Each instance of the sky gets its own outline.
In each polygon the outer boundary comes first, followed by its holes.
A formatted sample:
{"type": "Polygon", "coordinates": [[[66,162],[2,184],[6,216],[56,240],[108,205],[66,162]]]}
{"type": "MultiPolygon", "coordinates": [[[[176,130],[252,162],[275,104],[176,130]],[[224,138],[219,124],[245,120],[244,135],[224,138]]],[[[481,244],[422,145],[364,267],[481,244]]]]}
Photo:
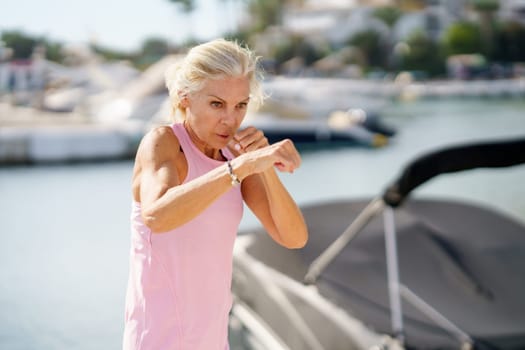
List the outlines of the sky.
{"type": "Polygon", "coordinates": [[[206,0],[198,0],[198,9],[192,14],[182,14],[175,5],[168,0],[2,0],[0,15],[0,31],[11,30],[20,30],[30,35],[43,36],[50,40],[70,44],[87,43],[94,40],[100,45],[125,51],[132,51],[139,48],[144,39],[151,37],[161,37],[173,43],[180,43],[191,36],[198,39],[212,39],[234,28],[237,21],[239,8],[236,1],[206,0]]]}

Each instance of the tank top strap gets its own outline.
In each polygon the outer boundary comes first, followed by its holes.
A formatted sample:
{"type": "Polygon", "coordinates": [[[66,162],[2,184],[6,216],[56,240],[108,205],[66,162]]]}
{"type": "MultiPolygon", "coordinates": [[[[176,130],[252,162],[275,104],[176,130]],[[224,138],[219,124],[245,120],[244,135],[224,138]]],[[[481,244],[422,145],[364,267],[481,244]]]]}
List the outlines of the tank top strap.
{"type": "Polygon", "coordinates": [[[191,151],[191,141],[182,123],[175,123],[171,125],[171,127],[180,144],[182,151],[186,154],[191,151]]]}
{"type": "Polygon", "coordinates": [[[228,147],[225,147],[221,149],[222,156],[223,155],[227,160],[231,160],[230,161],[235,158],[235,157],[228,147]]]}
{"type": "MultiPolygon", "coordinates": [[[[206,162],[217,165],[221,163],[221,161],[217,161],[207,157],[203,154],[198,151],[196,147],[191,140],[187,132],[182,123],[175,123],[171,126],[174,133],[177,137],[181,146],[182,150],[185,154],[196,154],[197,158],[204,159],[206,162]]],[[[222,155],[228,160],[232,160],[235,157],[228,147],[221,148],[222,155]]]]}

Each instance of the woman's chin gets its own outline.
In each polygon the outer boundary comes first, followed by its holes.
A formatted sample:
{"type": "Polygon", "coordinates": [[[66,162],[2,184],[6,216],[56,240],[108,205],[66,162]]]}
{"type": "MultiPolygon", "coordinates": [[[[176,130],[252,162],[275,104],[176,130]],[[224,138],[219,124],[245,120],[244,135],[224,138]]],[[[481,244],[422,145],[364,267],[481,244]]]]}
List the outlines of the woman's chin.
{"type": "Polygon", "coordinates": [[[216,141],[213,146],[216,148],[221,149],[227,146],[229,142],[230,142],[232,138],[228,136],[222,136],[218,135],[216,138],[216,141]]]}

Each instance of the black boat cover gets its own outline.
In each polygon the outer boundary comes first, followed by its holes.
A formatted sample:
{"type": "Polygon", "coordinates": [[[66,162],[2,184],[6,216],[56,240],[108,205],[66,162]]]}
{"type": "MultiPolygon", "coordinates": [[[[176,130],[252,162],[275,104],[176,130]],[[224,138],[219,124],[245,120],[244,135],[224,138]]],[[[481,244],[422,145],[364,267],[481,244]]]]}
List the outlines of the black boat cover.
{"type": "Polygon", "coordinates": [[[507,167],[520,164],[525,163],[525,136],[511,140],[495,140],[482,143],[474,143],[455,145],[423,155],[413,161],[406,166],[399,177],[386,190],[383,195],[383,198],[386,203],[393,207],[399,206],[412,190],[419,186],[430,179],[441,174],[449,173],[479,168],[490,168],[507,167]]]}
{"type": "MultiPolygon", "coordinates": [[[[473,338],[477,349],[525,349],[525,226],[493,210],[459,202],[409,199],[405,205],[395,211],[397,230],[400,278],[402,283],[473,338]]],[[[320,293],[378,332],[391,333],[383,227],[382,217],[375,217],[363,230],[335,259],[320,276],[317,283],[320,293]]],[[[343,232],[346,227],[363,209],[368,201],[359,200],[324,203],[302,208],[311,234],[308,244],[301,250],[287,250],[276,245],[264,234],[257,235],[257,240],[248,250],[255,258],[301,282],[310,263],[343,232]]],[[[426,349],[458,349],[460,345],[458,341],[415,308],[403,301],[402,306],[407,348],[426,349]]]]}

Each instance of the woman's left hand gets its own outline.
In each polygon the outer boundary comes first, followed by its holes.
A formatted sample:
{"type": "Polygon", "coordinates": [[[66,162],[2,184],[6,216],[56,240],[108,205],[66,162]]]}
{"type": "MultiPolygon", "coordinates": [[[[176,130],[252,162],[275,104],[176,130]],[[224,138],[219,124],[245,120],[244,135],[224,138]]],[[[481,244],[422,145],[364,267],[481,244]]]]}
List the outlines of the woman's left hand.
{"type": "Polygon", "coordinates": [[[228,146],[230,150],[236,157],[247,152],[253,151],[264,147],[269,146],[268,140],[262,131],[254,127],[251,126],[241,130],[238,130],[234,137],[230,142],[228,146]]]}
{"type": "Polygon", "coordinates": [[[228,145],[230,150],[236,158],[240,155],[259,150],[266,149],[269,153],[262,153],[254,156],[257,158],[266,156],[271,153],[278,159],[273,165],[281,172],[292,172],[297,168],[298,168],[301,162],[300,156],[292,141],[288,140],[283,140],[272,145],[269,144],[268,140],[262,131],[254,127],[251,126],[238,131],[228,145]]]}

